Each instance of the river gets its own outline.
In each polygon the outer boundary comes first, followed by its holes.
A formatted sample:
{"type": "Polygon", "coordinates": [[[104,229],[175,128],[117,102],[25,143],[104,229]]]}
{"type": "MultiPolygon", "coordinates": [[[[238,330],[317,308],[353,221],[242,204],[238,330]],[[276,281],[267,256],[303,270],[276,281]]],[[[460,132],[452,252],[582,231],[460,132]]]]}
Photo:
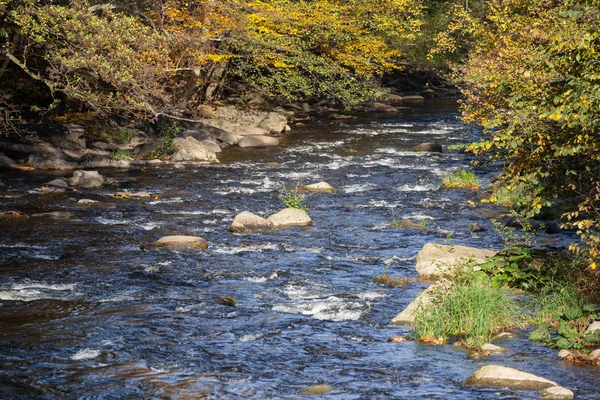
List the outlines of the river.
{"type": "MultiPolygon", "coordinates": [[[[375,284],[372,277],[387,272],[394,277],[416,277],[415,256],[426,242],[451,243],[500,249],[503,244],[489,220],[490,208],[472,207],[481,200],[478,192],[437,190],[445,173],[469,167],[473,157],[454,150],[440,154],[411,152],[415,145],[436,139],[445,145],[468,143],[479,135],[477,129],[460,123],[454,102],[432,101],[394,117],[337,121],[324,119],[293,130],[277,149],[225,149],[219,165],[178,168],[162,166],[100,171],[120,184],[99,189],[49,193],[40,191],[41,185],[61,173],[5,173],[0,176],[0,211],[19,210],[30,218],[0,218],[0,399],[36,398],[45,399],[197,398],[218,399],[302,398],[301,389],[321,383],[333,386],[329,399],[431,399],[538,398],[536,393],[462,387],[466,378],[484,364],[497,363],[543,376],[573,390],[578,398],[599,398],[598,369],[555,360],[557,351],[527,341],[527,335],[497,342],[510,353],[472,361],[463,347],[435,346],[415,342],[387,343],[388,337],[406,335],[410,329],[388,324],[427,284],[416,280],[402,289],[375,284]],[[245,210],[266,216],[281,209],[280,188],[326,180],[338,190],[333,194],[310,194],[305,201],[315,226],[247,235],[229,233],[227,229],[236,214],[245,210]],[[206,251],[176,251],[149,249],[147,245],[168,234],[200,235],[211,244],[206,251]],[[122,190],[150,192],[148,199],[115,199],[111,195],[122,190]],[[393,218],[420,222],[425,229],[390,227],[393,218]],[[233,296],[237,307],[220,304],[220,296],[233,296]],[[78,203],[82,198],[99,201],[86,206],[78,203]],[[472,223],[487,229],[473,234],[472,223]]],[[[481,166],[476,170],[484,186],[498,171],[481,166]]],[[[545,238],[560,243],[561,235],[545,238]]]]}

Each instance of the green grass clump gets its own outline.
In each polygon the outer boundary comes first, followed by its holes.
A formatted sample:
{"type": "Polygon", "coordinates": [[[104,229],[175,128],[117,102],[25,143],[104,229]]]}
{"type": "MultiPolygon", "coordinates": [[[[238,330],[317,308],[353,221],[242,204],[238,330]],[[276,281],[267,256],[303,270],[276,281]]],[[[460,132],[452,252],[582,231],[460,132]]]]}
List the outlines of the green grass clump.
{"type": "Polygon", "coordinates": [[[442,338],[446,339],[452,336],[464,337],[467,345],[478,347],[489,341],[496,332],[519,323],[520,309],[516,301],[506,288],[493,287],[488,280],[483,282],[457,282],[446,292],[435,293],[432,304],[423,305],[418,308],[415,315],[414,329],[417,338],[421,340],[427,338],[442,338]]]}
{"type": "Polygon", "coordinates": [[[296,190],[288,190],[284,187],[279,197],[283,202],[286,208],[294,208],[302,210],[308,212],[308,207],[304,204],[305,196],[303,193],[300,193],[296,190]]]}
{"type": "Polygon", "coordinates": [[[473,172],[462,169],[445,176],[441,185],[439,189],[471,189],[475,190],[480,188],[480,184],[479,181],[473,172]]]}
{"type": "Polygon", "coordinates": [[[128,160],[130,158],[129,153],[125,150],[114,150],[109,153],[109,158],[116,161],[128,160]]]}
{"type": "Polygon", "coordinates": [[[536,323],[551,322],[557,321],[561,316],[566,314],[571,310],[582,307],[582,300],[578,294],[575,285],[562,283],[553,282],[551,283],[546,283],[540,290],[539,294],[534,295],[528,303],[532,313],[532,322],[536,323]]]}

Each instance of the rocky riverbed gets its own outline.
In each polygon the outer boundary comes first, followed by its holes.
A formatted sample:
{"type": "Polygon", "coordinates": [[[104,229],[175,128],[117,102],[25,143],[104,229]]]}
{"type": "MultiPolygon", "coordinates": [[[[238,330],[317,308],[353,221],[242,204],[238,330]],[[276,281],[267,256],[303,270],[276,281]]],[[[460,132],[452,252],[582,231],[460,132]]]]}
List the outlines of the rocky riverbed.
{"type": "MultiPolygon", "coordinates": [[[[489,363],[536,375],[574,391],[576,399],[600,397],[596,367],[558,360],[556,351],[527,341],[526,334],[494,341],[507,351],[473,360],[464,348],[387,339],[406,335],[410,328],[389,324],[429,283],[414,279],[401,288],[376,284],[372,278],[385,272],[397,278],[417,278],[416,256],[426,243],[451,244],[499,249],[503,244],[487,217],[499,211],[471,204],[479,202],[477,191],[437,191],[445,173],[470,166],[471,156],[448,149],[448,145],[469,142],[479,133],[458,121],[455,103],[433,102],[382,118],[324,119],[281,135],[278,148],[226,147],[218,156],[220,163],[201,165],[136,165],[125,168],[96,168],[101,184],[83,188],[75,171],[5,171],[0,178],[0,355],[0,392],[8,398],[140,397],[147,398],[300,398],[315,391],[339,399],[406,398],[472,399],[489,398],[541,398],[537,391],[464,385],[468,378],[489,363]],[[285,207],[279,197],[281,189],[326,181],[334,190],[304,193],[312,225],[266,229],[258,233],[229,232],[235,217],[246,211],[268,220],[285,207]],[[442,153],[413,151],[421,143],[438,143],[442,153]],[[411,221],[415,225],[392,226],[392,219],[411,221]],[[67,185],[49,187],[48,182],[61,178],[67,185]]],[[[564,233],[543,236],[546,242],[559,245],[570,239],[564,233]]],[[[484,186],[497,172],[493,168],[476,170],[484,186]]]]}

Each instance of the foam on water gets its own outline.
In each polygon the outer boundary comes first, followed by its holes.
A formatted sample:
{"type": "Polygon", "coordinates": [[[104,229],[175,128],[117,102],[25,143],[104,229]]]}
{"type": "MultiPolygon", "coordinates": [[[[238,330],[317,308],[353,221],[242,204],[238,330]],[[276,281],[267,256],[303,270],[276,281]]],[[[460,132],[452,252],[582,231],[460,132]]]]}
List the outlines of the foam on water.
{"type": "Polygon", "coordinates": [[[86,349],[79,350],[79,351],[71,356],[71,360],[76,361],[86,360],[93,359],[101,355],[101,351],[99,350],[90,349],[86,348],[86,349]]]}
{"type": "Polygon", "coordinates": [[[401,192],[415,192],[428,191],[432,191],[437,189],[437,186],[432,184],[416,184],[414,185],[406,184],[396,189],[401,192]]]}
{"type": "Polygon", "coordinates": [[[356,321],[369,309],[365,302],[351,301],[334,296],[323,299],[317,299],[303,300],[295,303],[283,305],[277,305],[272,308],[275,311],[307,315],[319,320],[342,321],[356,321]]]}
{"type": "Polygon", "coordinates": [[[9,287],[5,287],[0,292],[0,300],[9,301],[31,301],[45,299],[56,299],[61,300],[66,298],[75,288],[77,284],[49,284],[42,282],[25,282],[27,283],[14,284],[9,287]]]}
{"type": "Polygon", "coordinates": [[[243,278],[246,280],[252,282],[258,283],[262,283],[275,279],[279,277],[279,273],[277,271],[272,274],[268,276],[255,277],[251,277],[243,278]]]}
{"type": "Polygon", "coordinates": [[[164,204],[183,203],[184,201],[183,199],[179,197],[174,197],[176,198],[160,200],[155,200],[147,203],[150,205],[164,204]]]}
{"type": "Polygon", "coordinates": [[[364,183],[366,184],[359,184],[349,185],[345,187],[342,188],[343,191],[348,194],[353,193],[365,192],[371,190],[376,187],[374,184],[368,183],[364,183]]]}
{"type": "Polygon", "coordinates": [[[211,248],[211,252],[222,254],[236,254],[248,252],[254,252],[275,251],[283,249],[277,244],[268,243],[266,244],[261,244],[249,246],[241,247],[236,247],[216,246],[211,248]]]}

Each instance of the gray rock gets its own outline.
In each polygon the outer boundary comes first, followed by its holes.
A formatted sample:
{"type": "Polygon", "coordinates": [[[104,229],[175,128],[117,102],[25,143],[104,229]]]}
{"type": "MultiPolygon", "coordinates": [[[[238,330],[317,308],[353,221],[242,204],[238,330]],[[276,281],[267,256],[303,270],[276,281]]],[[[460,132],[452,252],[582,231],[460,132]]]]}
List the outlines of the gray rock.
{"type": "Polygon", "coordinates": [[[314,225],[312,220],[305,211],[299,209],[293,208],[287,208],[282,210],[275,214],[271,215],[268,219],[273,225],[276,228],[294,227],[301,226],[305,226],[314,225]]]}
{"type": "Polygon", "coordinates": [[[168,236],[160,238],[155,244],[157,247],[161,247],[171,249],[178,249],[182,248],[189,249],[208,249],[208,243],[205,239],[195,236],[175,235],[173,236],[168,236]]]}
{"type": "Polygon", "coordinates": [[[279,140],[275,138],[267,136],[243,136],[239,141],[238,145],[243,148],[250,147],[270,147],[279,145],[279,140]]]}
{"type": "Polygon", "coordinates": [[[487,343],[482,346],[481,350],[485,352],[489,352],[491,354],[497,354],[506,353],[506,349],[505,349],[501,347],[490,343],[487,343]]]}
{"type": "Polygon", "coordinates": [[[78,164],[71,162],[67,161],[63,155],[55,154],[43,154],[34,154],[30,155],[26,163],[36,169],[45,170],[71,170],[76,168],[78,164]]]}
{"type": "Polygon", "coordinates": [[[553,400],[570,400],[574,398],[574,393],[570,390],[560,386],[553,386],[539,391],[538,394],[542,397],[546,399],[553,400]]]}
{"type": "Polygon", "coordinates": [[[595,349],[589,354],[589,358],[595,362],[600,361],[600,349],[595,349]]]}
{"type": "Polygon", "coordinates": [[[260,136],[265,135],[269,132],[263,128],[252,126],[231,126],[227,129],[232,133],[239,136],[260,136]]]}
{"type": "Polygon", "coordinates": [[[558,386],[557,383],[530,373],[520,371],[516,369],[497,365],[488,365],[481,368],[470,376],[465,382],[466,387],[475,385],[487,387],[496,387],[520,390],[539,390],[548,388],[554,386],[558,386]]]}
{"type": "Polygon", "coordinates": [[[2,153],[0,153],[0,169],[13,169],[16,162],[2,153]]]}
{"type": "Polygon", "coordinates": [[[474,266],[486,262],[488,257],[494,256],[496,252],[492,250],[481,249],[457,245],[450,246],[437,244],[427,243],[417,255],[416,264],[416,271],[422,277],[431,277],[438,276],[445,273],[451,273],[453,269],[467,262],[474,266]]]}
{"type": "Polygon", "coordinates": [[[266,219],[249,212],[245,211],[236,216],[233,221],[229,229],[229,231],[237,233],[250,233],[268,231],[272,230],[274,227],[272,223],[266,219]]]}
{"type": "Polygon", "coordinates": [[[188,137],[192,137],[200,142],[213,139],[211,134],[207,131],[199,129],[189,129],[182,132],[181,137],[185,138],[188,137]]]}
{"type": "Polygon", "coordinates": [[[219,130],[221,131],[217,133],[213,133],[213,138],[222,142],[228,145],[233,145],[238,143],[240,138],[239,136],[229,132],[223,131],[225,130],[219,130]]]}
{"type": "Polygon", "coordinates": [[[405,103],[423,103],[424,101],[424,97],[419,95],[411,95],[409,96],[403,96],[402,98],[402,102],[405,103]]]}
{"type": "Polygon", "coordinates": [[[564,349],[562,350],[560,350],[557,357],[562,360],[569,359],[571,356],[572,358],[572,353],[568,350],[564,349]]]}
{"type": "Polygon", "coordinates": [[[200,144],[204,146],[211,151],[215,153],[219,153],[223,150],[221,148],[215,141],[211,140],[202,140],[204,141],[200,141],[200,144]]]}
{"type": "Polygon", "coordinates": [[[423,143],[418,145],[413,148],[413,151],[418,152],[434,152],[441,153],[443,152],[442,145],[438,143],[435,143],[430,142],[426,143],[423,143]]]}
{"type": "Polygon", "coordinates": [[[89,199],[80,199],[77,203],[77,204],[82,205],[90,205],[99,203],[100,202],[95,200],[89,199]]]}
{"type": "Polygon", "coordinates": [[[263,129],[270,133],[279,133],[283,132],[287,123],[287,117],[278,113],[270,112],[258,125],[258,127],[263,129]]]}
{"type": "Polygon", "coordinates": [[[401,105],[403,101],[403,97],[395,94],[391,94],[391,93],[386,95],[386,100],[389,104],[394,105],[401,105]]]}
{"type": "Polygon", "coordinates": [[[170,159],[172,161],[216,161],[216,154],[205,146],[203,145],[194,138],[190,136],[185,138],[174,138],[171,145],[175,152],[170,159]]]}
{"type": "Polygon", "coordinates": [[[397,112],[398,110],[397,108],[387,104],[375,102],[370,102],[365,105],[364,110],[365,112],[382,113],[386,113],[397,112]]]}
{"type": "Polygon", "coordinates": [[[515,338],[516,337],[513,333],[507,332],[502,332],[494,336],[492,340],[509,339],[515,338]]]}
{"type": "Polygon", "coordinates": [[[595,321],[586,329],[585,334],[593,334],[596,330],[600,330],[600,321],[595,321]]]}
{"type": "Polygon", "coordinates": [[[68,181],[69,185],[84,188],[97,188],[103,186],[107,179],[96,171],[91,171],[75,170],[73,175],[68,181]]]}
{"type": "Polygon", "coordinates": [[[404,310],[391,320],[391,325],[401,325],[399,326],[407,325],[411,326],[414,322],[415,316],[416,311],[421,307],[427,307],[432,301],[432,293],[439,286],[436,284],[432,284],[415,298],[404,310]]]}
{"type": "Polygon", "coordinates": [[[126,169],[130,168],[132,164],[132,160],[115,160],[108,158],[97,158],[91,160],[85,161],[80,163],[80,168],[90,169],[105,168],[119,168],[126,169]]]}
{"type": "Polygon", "coordinates": [[[69,188],[69,184],[63,179],[58,178],[44,184],[45,186],[49,186],[61,188],[65,188],[65,189],[69,188]]]}

